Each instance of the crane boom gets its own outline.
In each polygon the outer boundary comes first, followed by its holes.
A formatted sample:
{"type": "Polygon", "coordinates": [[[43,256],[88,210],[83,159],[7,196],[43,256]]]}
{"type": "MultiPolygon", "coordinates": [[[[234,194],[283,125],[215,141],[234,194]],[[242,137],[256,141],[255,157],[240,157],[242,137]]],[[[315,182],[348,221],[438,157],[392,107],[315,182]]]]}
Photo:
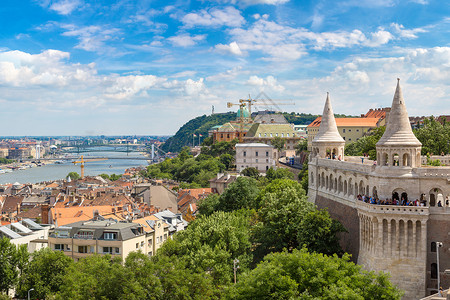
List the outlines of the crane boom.
{"type": "Polygon", "coordinates": [[[80,164],[81,172],[80,171],[81,179],[85,178],[84,177],[84,164],[88,162],[101,161],[107,160],[107,158],[88,159],[85,160],[82,154],[80,161],[75,161],[71,162],[75,165],[78,164],[80,164]]]}

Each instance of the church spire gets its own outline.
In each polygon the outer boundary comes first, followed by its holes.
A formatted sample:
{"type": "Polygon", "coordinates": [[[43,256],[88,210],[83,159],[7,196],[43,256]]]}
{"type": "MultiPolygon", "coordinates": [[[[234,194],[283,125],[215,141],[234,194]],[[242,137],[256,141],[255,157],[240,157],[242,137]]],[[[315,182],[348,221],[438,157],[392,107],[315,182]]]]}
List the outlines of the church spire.
{"type": "Polygon", "coordinates": [[[337,127],[329,95],[328,91],[325,106],[323,112],[321,121],[318,133],[313,140],[313,143],[318,143],[341,142],[345,142],[339,133],[337,127]]]}
{"type": "Polygon", "coordinates": [[[402,92],[400,85],[400,80],[398,77],[397,85],[392,104],[390,113],[387,121],[386,127],[386,131],[378,142],[376,146],[421,146],[420,142],[415,136],[412,131],[402,92]]]}

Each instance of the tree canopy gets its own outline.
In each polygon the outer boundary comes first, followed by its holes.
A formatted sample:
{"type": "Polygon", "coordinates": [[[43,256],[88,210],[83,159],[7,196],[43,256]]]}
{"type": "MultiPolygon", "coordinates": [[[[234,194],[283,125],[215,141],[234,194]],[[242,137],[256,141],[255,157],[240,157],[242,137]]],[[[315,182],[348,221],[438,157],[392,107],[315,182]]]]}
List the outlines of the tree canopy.
{"type": "Polygon", "coordinates": [[[255,269],[242,275],[238,283],[230,288],[229,299],[320,299],[328,300],[341,299],[394,299],[401,299],[402,292],[390,283],[388,275],[381,273],[377,274],[365,271],[360,267],[349,261],[349,256],[345,254],[342,258],[309,252],[305,249],[295,250],[291,253],[285,252],[269,254],[255,269]]]}

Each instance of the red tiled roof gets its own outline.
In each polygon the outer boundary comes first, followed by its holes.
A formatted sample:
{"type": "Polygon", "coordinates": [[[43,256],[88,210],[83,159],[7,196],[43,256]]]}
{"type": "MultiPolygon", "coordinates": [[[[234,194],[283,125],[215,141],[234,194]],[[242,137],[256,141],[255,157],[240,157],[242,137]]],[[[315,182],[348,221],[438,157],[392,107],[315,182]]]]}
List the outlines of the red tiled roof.
{"type": "MultiPolygon", "coordinates": [[[[380,118],[335,118],[337,127],[376,127],[378,122],[379,122],[380,118]]],[[[308,128],[317,127],[319,127],[321,122],[321,117],[317,117],[309,126],[308,124],[308,128]]]]}

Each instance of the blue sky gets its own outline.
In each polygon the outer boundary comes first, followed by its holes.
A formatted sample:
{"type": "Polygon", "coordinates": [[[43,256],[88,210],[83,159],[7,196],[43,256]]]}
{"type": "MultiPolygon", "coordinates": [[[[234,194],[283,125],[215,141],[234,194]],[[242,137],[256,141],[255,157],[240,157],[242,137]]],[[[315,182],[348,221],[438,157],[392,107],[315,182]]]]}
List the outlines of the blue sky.
{"type": "Polygon", "coordinates": [[[370,108],[390,106],[398,76],[400,77],[409,115],[450,114],[450,3],[439,0],[384,0],[306,1],[284,0],[123,1],[51,0],[2,0],[0,6],[0,121],[0,135],[59,135],[174,134],[179,127],[193,117],[210,113],[213,104],[216,112],[227,112],[226,102],[265,92],[272,99],[292,99],[297,105],[283,107],[286,111],[321,113],[327,91],[330,95],[335,112],[356,115],[364,113],[370,108]]]}

